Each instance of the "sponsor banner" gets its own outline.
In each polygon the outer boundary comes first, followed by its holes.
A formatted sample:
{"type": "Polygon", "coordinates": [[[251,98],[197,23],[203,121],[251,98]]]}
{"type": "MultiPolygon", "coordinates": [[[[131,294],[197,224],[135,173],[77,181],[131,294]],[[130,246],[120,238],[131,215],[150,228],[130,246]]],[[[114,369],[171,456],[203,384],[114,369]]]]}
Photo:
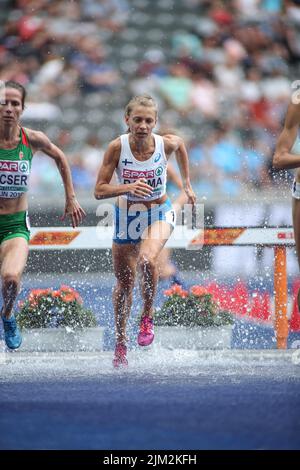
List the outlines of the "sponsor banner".
{"type": "Polygon", "coordinates": [[[243,228],[220,228],[218,229],[212,229],[200,230],[199,234],[191,241],[191,245],[196,245],[199,243],[202,245],[232,245],[238,238],[247,229],[243,228]]]}
{"type": "Polygon", "coordinates": [[[80,233],[80,231],[39,231],[30,239],[30,245],[69,245],[80,233]]]}
{"type": "Polygon", "coordinates": [[[282,245],[291,246],[295,244],[293,231],[293,227],[283,228],[262,227],[241,228],[209,228],[204,230],[200,230],[193,238],[190,243],[191,246],[196,246],[197,244],[201,244],[213,246],[228,246],[232,245],[245,246],[251,246],[255,245],[264,246],[278,246],[282,245]]]}
{"type": "MultiPolygon", "coordinates": [[[[295,246],[292,227],[284,228],[209,228],[204,230],[193,230],[183,226],[177,225],[166,245],[171,248],[192,249],[200,249],[202,245],[217,246],[252,246],[256,245],[265,246],[295,246]]],[[[71,228],[60,227],[48,228],[44,227],[31,229],[31,235],[30,248],[35,250],[50,249],[108,249],[112,247],[113,226],[100,226],[95,227],[81,227],[75,230],[71,228]]]]}

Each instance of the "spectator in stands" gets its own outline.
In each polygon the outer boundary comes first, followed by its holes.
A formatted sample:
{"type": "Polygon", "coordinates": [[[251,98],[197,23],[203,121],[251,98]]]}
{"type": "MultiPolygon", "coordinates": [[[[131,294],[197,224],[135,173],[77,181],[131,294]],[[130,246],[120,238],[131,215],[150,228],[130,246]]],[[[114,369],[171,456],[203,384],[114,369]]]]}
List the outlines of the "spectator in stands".
{"type": "MultiPolygon", "coordinates": [[[[57,112],[57,104],[68,95],[78,98],[77,110],[81,108],[86,94],[99,93],[106,96],[107,111],[112,114],[117,113],[116,92],[125,99],[126,95],[150,92],[159,102],[162,116],[169,121],[169,125],[189,129],[200,145],[203,122],[230,121],[233,126],[232,132],[242,138],[241,126],[259,135],[259,140],[267,148],[266,165],[270,164],[274,147],[274,135],[279,131],[278,124],[284,116],[290,77],[297,77],[300,51],[299,30],[300,9],[298,0],[212,0],[186,0],[180,4],[180,15],[175,1],[170,20],[163,4],[155,1],[149,10],[145,10],[145,2],[135,2],[135,8],[131,10],[128,0],[82,0],[75,2],[64,0],[15,0],[5,16],[5,11],[0,14],[0,71],[2,78],[16,80],[27,86],[34,96],[51,106],[47,108],[58,124],[67,124],[69,115],[57,112]],[[154,40],[150,43],[142,28],[158,26],[157,18],[162,20],[166,16],[166,30],[163,43],[154,40]],[[127,53],[133,45],[136,52],[130,57],[127,53]]],[[[86,133],[98,132],[97,125],[86,121],[83,113],[81,125],[89,128],[86,133]]],[[[34,110],[24,114],[22,118],[29,121],[33,115],[40,116],[38,102],[34,110]]],[[[239,170],[233,178],[244,182],[243,172],[239,170]]],[[[44,116],[48,115],[42,106],[44,116]]],[[[265,184],[259,186],[263,191],[265,184]]]]}
{"type": "Polygon", "coordinates": [[[123,29],[126,25],[129,13],[129,6],[127,0],[82,0],[82,7],[83,15],[87,18],[91,19],[96,22],[98,26],[102,28],[106,28],[112,31],[117,32],[123,29]]]}
{"type": "Polygon", "coordinates": [[[191,78],[193,82],[193,86],[191,90],[190,97],[191,109],[195,109],[199,111],[205,118],[212,119],[216,119],[219,114],[219,100],[218,91],[214,79],[209,79],[205,71],[199,67],[198,70],[191,74],[191,78]]]}
{"type": "Polygon", "coordinates": [[[259,141],[255,139],[254,135],[249,134],[243,143],[243,146],[241,152],[241,158],[243,169],[245,172],[244,181],[245,185],[250,188],[260,189],[263,183],[265,183],[268,178],[266,173],[267,165],[266,158],[262,151],[262,147],[259,141]]]}
{"type": "Polygon", "coordinates": [[[113,92],[116,88],[120,79],[119,73],[112,64],[106,61],[106,55],[105,48],[97,39],[86,37],[81,41],[79,52],[74,53],[71,59],[71,64],[78,70],[82,84],[82,89],[83,93],[98,92],[113,92]]]}
{"type": "Polygon", "coordinates": [[[190,72],[188,67],[183,63],[178,62],[172,64],[169,69],[170,75],[166,77],[163,77],[159,80],[158,91],[168,105],[175,109],[182,115],[186,114],[190,108],[191,103],[190,98],[193,85],[192,81],[190,77],[190,72]]]}

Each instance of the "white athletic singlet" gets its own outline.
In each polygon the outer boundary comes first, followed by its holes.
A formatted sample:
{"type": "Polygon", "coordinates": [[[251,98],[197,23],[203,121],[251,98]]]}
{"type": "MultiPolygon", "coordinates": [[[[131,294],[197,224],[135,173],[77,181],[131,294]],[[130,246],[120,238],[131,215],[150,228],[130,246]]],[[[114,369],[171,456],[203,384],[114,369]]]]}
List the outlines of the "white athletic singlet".
{"type": "Polygon", "coordinates": [[[119,162],[116,171],[117,177],[120,184],[127,184],[132,183],[139,179],[145,178],[148,184],[152,187],[153,191],[152,195],[143,198],[128,194],[120,196],[131,201],[151,201],[162,197],[166,192],[167,170],[167,161],[165,153],[163,137],[156,134],[152,134],[155,140],[155,149],[151,157],[145,161],[140,161],[135,158],[131,151],[129,143],[129,134],[124,134],[120,136],[121,140],[121,152],[119,162]]]}

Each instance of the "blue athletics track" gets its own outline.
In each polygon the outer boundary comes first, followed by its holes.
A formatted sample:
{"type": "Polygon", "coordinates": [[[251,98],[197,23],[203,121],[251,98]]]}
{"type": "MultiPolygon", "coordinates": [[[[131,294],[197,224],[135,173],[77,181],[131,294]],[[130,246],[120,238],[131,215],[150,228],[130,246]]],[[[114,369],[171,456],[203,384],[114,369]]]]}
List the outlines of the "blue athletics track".
{"type": "Polygon", "coordinates": [[[110,352],[95,353],[11,354],[0,364],[1,382],[0,449],[219,449],[300,449],[300,355],[295,351],[201,351],[165,351],[160,353],[142,350],[129,352],[129,369],[123,372],[112,371],[110,352]]]}
{"type": "MultiPolygon", "coordinates": [[[[244,343],[243,330],[248,338],[251,332],[237,321],[234,328],[231,349],[220,351],[171,350],[159,348],[137,349],[134,345],[134,326],[132,331],[128,370],[116,372],[111,366],[112,352],[112,316],[110,298],[112,284],[101,283],[101,289],[89,279],[86,285],[73,285],[94,304],[99,322],[107,331],[104,350],[100,352],[78,353],[28,353],[20,351],[11,353],[0,352],[0,449],[156,449],[300,449],[300,349],[275,350],[274,335],[268,328],[257,330],[252,326],[252,339],[249,343],[255,347],[241,348],[244,343]]],[[[29,287],[25,279],[24,288],[19,297],[25,296],[29,287]]],[[[41,282],[33,287],[44,287],[41,282]]],[[[44,282],[49,288],[49,278],[44,282]]]]}

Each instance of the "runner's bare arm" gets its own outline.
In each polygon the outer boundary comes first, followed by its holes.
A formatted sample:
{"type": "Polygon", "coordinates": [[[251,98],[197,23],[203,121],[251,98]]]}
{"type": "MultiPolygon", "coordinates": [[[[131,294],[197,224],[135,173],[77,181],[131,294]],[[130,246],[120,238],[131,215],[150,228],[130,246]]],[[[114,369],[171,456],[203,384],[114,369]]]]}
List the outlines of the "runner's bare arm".
{"type": "Polygon", "coordinates": [[[27,133],[33,152],[38,151],[38,150],[43,152],[54,160],[61,175],[65,191],[66,201],[64,214],[62,220],[64,219],[66,215],[70,215],[73,227],[78,226],[82,219],[85,213],[77,201],[73,185],[70,167],[67,159],[64,153],[54,144],[50,140],[43,132],[26,129],[27,133]]]}
{"type": "Polygon", "coordinates": [[[278,139],[273,158],[273,167],[280,169],[292,169],[300,167],[300,155],[295,155],[290,153],[292,147],[296,139],[300,122],[300,104],[293,104],[291,103],[288,108],[285,120],[284,127],[278,139]]]}

